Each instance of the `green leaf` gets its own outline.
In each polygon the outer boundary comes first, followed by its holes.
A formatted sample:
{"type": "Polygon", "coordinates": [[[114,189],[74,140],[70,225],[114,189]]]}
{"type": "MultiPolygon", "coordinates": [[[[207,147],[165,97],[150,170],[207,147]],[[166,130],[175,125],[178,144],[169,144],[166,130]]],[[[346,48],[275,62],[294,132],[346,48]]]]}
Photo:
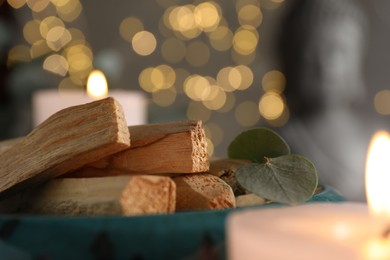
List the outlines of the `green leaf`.
{"type": "Polygon", "coordinates": [[[302,203],[309,199],[314,193],[318,183],[316,168],[314,166],[307,158],[299,155],[290,154],[274,158],[266,158],[267,162],[262,164],[254,163],[242,166],[236,171],[236,178],[241,186],[251,192],[256,194],[261,197],[268,199],[272,201],[287,204],[294,205],[302,203]]]}
{"type": "Polygon", "coordinates": [[[280,156],[290,154],[290,149],[288,145],[284,139],[278,134],[272,130],[267,128],[258,128],[245,131],[238,135],[230,144],[228,148],[228,157],[234,159],[240,159],[249,160],[253,162],[258,162],[262,164],[264,157],[272,158],[280,156]]]}

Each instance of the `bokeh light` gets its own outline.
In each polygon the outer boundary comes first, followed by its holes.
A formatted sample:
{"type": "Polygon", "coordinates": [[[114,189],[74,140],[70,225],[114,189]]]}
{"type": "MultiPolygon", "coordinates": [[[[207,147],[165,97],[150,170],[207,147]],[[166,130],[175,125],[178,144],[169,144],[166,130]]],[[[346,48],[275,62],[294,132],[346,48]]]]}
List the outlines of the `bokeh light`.
{"type": "Polygon", "coordinates": [[[210,57],[210,51],[208,46],[203,42],[199,41],[194,41],[196,42],[192,42],[188,45],[186,54],[185,58],[187,62],[191,65],[195,67],[200,67],[204,65],[209,61],[210,57]]]}
{"type": "Polygon", "coordinates": [[[60,4],[56,5],[57,15],[63,20],[67,22],[72,22],[76,20],[80,15],[81,14],[83,9],[81,4],[79,0],[69,0],[65,1],[59,1],[60,4]]]}
{"type": "Polygon", "coordinates": [[[247,26],[243,26],[238,29],[235,33],[233,37],[233,47],[236,52],[242,55],[248,55],[252,53],[256,50],[258,42],[258,36],[257,32],[253,27],[247,26]]]}
{"type": "Polygon", "coordinates": [[[253,80],[253,74],[251,78],[250,74],[245,68],[241,67],[235,67],[227,66],[218,71],[217,78],[218,85],[222,87],[226,92],[231,92],[241,88],[244,89],[249,87],[253,80]],[[245,79],[243,77],[245,76],[249,76],[249,78],[245,79]]]}
{"type": "Polygon", "coordinates": [[[48,46],[45,40],[42,39],[35,42],[32,45],[30,49],[30,55],[32,59],[34,59],[50,53],[53,51],[48,47],[48,46]]]}
{"type": "Polygon", "coordinates": [[[154,103],[162,107],[167,107],[171,105],[175,102],[177,95],[175,88],[171,88],[167,89],[163,89],[156,91],[152,93],[152,99],[154,103]]]}
{"type": "Polygon", "coordinates": [[[82,82],[82,81],[75,80],[69,77],[64,77],[60,82],[58,88],[59,93],[76,90],[80,91],[84,91],[85,86],[82,82]]]}
{"type": "Polygon", "coordinates": [[[47,35],[51,29],[55,28],[56,27],[60,27],[65,28],[65,25],[63,21],[57,17],[53,16],[50,16],[41,21],[39,29],[41,35],[45,40],[47,36],[47,35]]]}
{"type": "Polygon", "coordinates": [[[24,38],[29,44],[33,44],[38,41],[42,39],[41,35],[40,34],[40,25],[38,21],[36,20],[31,20],[26,23],[23,28],[23,34],[24,38]]]}
{"type": "Polygon", "coordinates": [[[238,105],[235,110],[235,118],[237,122],[241,125],[245,127],[249,127],[253,126],[259,121],[260,117],[259,113],[258,106],[255,102],[251,101],[244,101],[238,105]]]}
{"type": "Polygon", "coordinates": [[[248,5],[253,5],[259,7],[260,7],[260,1],[258,0],[236,0],[235,3],[236,10],[237,12],[244,7],[248,5]]]}
{"type": "Polygon", "coordinates": [[[142,56],[147,56],[151,54],[155,51],[157,44],[156,38],[155,38],[154,34],[148,31],[140,31],[133,36],[132,41],[132,46],[134,51],[138,54],[142,56]]]}
{"type": "Polygon", "coordinates": [[[212,122],[210,122],[204,125],[204,127],[206,136],[208,136],[213,142],[214,146],[218,146],[222,141],[224,137],[224,132],[222,128],[217,124],[212,122]]]}
{"type": "Polygon", "coordinates": [[[209,38],[210,44],[215,50],[220,51],[225,51],[229,50],[232,46],[233,37],[233,33],[228,27],[224,26],[220,26],[208,34],[209,38]]]}
{"type": "Polygon", "coordinates": [[[191,75],[185,80],[184,85],[184,91],[187,96],[191,99],[195,101],[199,101],[206,100],[208,97],[211,91],[211,87],[209,82],[205,77],[196,74],[192,75],[191,75]]]}
{"type": "Polygon", "coordinates": [[[178,6],[177,6],[171,9],[168,9],[169,11],[168,17],[169,27],[176,31],[181,32],[191,31],[192,30],[197,29],[197,23],[196,25],[195,20],[194,13],[195,7],[196,6],[188,4],[190,5],[178,6]]]}
{"type": "Polygon", "coordinates": [[[121,21],[123,22],[120,23],[119,30],[120,34],[123,39],[129,42],[131,42],[135,34],[139,32],[144,30],[144,27],[142,22],[140,19],[130,16],[132,17],[127,17],[121,21]]]}
{"type": "Polygon", "coordinates": [[[71,0],[50,0],[50,1],[54,6],[59,7],[67,5],[70,1],[73,1],[71,0]]]}
{"type": "Polygon", "coordinates": [[[219,86],[221,86],[226,92],[230,92],[235,90],[233,86],[232,87],[229,81],[229,74],[232,67],[228,66],[230,67],[224,67],[219,70],[216,78],[219,86]]]}
{"type": "Polygon", "coordinates": [[[40,12],[44,10],[48,5],[50,2],[50,0],[27,0],[27,4],[30,9],[35,12],[40,12]]]}
{"type": "Polygon", "coordinates": [[[249,25],[254,27],[258,27],[261,25],[263,17],[262,13],[259,6],[253,4],[249,4],[240,8],[238,12],[238,19],[240,24],[244,26],[245,25],[249,25]]]}
{"type": "Polygon", "coordinates": [[[242,82],[242,76],[240,72],[236,67],[232,67],[229,71],[227,77],[228,75],[228,80],[230,85],[231,85],[234,90],[235,88],[235,90],[239,88],[242,82]]]}
{"type": "Polygon", "coordinates": [[[83,44],[85,45],[86,43],[86,39],[84,33],[80,30],[76,28],[69,28],[68,30],[72,38],[72,42],[74,43],[83,44]]]}
{"type": "Polygon", "coordinates": [[[226,93],[224,92],[222,88],[221,88],[217,85],[210,85],[210,91],[208,96],[202,101],[205,107],[206,107],[211,110],[218,110],[222,108],[225,105],[227,97],[226,98],[226,93]]]}
{"type": "Polygon", "coordinates": [[[230,111],[233,109],[236,103],[236,97],[233,93],[227,92],[225,92],[226,96],[226,100],[225,103],[222,107],[218,109],[218,112],[225,113],[229,112],[230,111]]]}
{"type": "Polygon", "coordinates": [[[199,36],[203,32],[211,32],[215,30],[218,26],[222,18],[221,8],[218,4],[212,1],[205,1],[195,6],[194,4],[190,4],[178,6],[172,6],[167,8],[163,16],[163,19],[165,26],[175,32],[176,36],[185,40],[193,39],[199,36]]]}
{"type": "Polygon", "coordinates": [[[252,85],[254,78],[253,72],[252,71],[250,67],[243,65],[239,65],[234,68],[240,73],[241,80],[240,83],[238,87],[239,90],[244,90],[248,88],[252,85]]]}
{"type": "Polygon", "coordinates": [[[209,1],[211,2],[205,2],[201,3],[195,7],[194,12],[194,19],[196,23],[202,30],[207,32],[210,31],[214,30],[219,24],[219,22],[221,18],[221,14],[220,7],[214,2],[209,1]]]}
{"type": "Polygon", "coordinates": [[[170,37],[164,41],[161,47],[161,54],[164,59],[168,62],[173,63],[177,63],[184,59],[184,58],[186,54],[186,47],[184,43],[180,40],[174,37],[170,37]]]}
{"type": "Polygon", "coordinates": [[[58,51],[67,45],[72,39],[72,37],[69,31],[63,27],[58,26],[49,30],[49,31],[46,36],[46,39],[48,47],[54,51],[58,51]]]}
{"type": "Polygon", "coordinates": [[[274,92],[271,91],[264,94],[260,99],[258,107],[260,113],[265,119],[270,120],[275,120],[279,118],[283,113],[285,107],[284,102],[282,98],[278,93],[274,92]]]}
{"type": "Polygon", "coordinates": [[[283,73],[277,70],[273,70],[269,71],[265,74],[264,75],[262,79],[262,87],[265,92],[272,91],[280,94],[284,91],[286,82],[286,79],[283,73]]]}
{"type": "Polygon", "coordinates": [[[272,120],[272,119],[267,120],[267,123],[272,126],[275,127],[280,127],[284,126],[288,122],[290,118],[290,114],[289,110],[287,106],[285,106],[283,111],[281,115],[277,118],[272,120]]]}
{"type": "Polygon", "coordinates": [[[13,47],[12,47],[10,51],[8,53],[7,62],[7,66],[9,67],[21,62],[27,62],[31,61],[30,50],[28,46],[22,45],[17,45],[13,47]]]}
{"type": "Polygon", "coordinates": [[[150,67],[143,69],[141,73],[139,74],[138,81],[141,88],[147,92],[151,92],[156,91],[156,89],[151,80],[151,76],[154,68],[153,67],[150,67]]]}
{"type": "Polygon", "coordinates": [[[44,60],[43,67],[44,69],[55,74],[57,74],[61,76],[65,76],[67,74],[69,67],[69,65],[66,59],[62,56],[57,54],[54,54],[49,56],[44,60]]]}
{"type": "Polygon", "coordinates": [[[382,115],[390,115],[390,90],[382,90],[377,93],[376,94],[374,98],[374,105],[377,112],[378,113],[382,115]]]}
{"type": "Polygon", "coordinates": [[[171,87],[175,84],[176,78],[176,74],[173,68],[168,65],[164,64],[157,66],[152,72],[152,83],[156,86],[158,90],[165,89],[167,89],[171,87]],[[153,78],[156,73],[156,77],[155,79],[153,78]]]}
{"type": "Polygon", "coordinates": [[[155,67],[149,67],[143,70],[142,71],[139,76],[139,83],[142,89],[146,91],[151,93],[162,90],[171,88],[175,84],[176,80],[176,73],[174,69],[168,65],[164,64],[155,67]]]}
{"type": "Polygon", "coordinates": [[[26,4],[26,0],[7,0],[7,2],[12,8],[17,9],[21,8],[22,7],[26,4]]]}
{"type": "Polygon", "coordinates": [[[45,19],[46,17],[53,16],[57,16],[57,10],[55,6],[53,4],[49,3],[47,7],[43,10],[39,12],[32,11],[32,18],[36,20],[41,21],[45,19]]]}
{"type": "Polygon", "coordinates": [[[66,48],[64,52],[64,56],[69,64],[69,74],[73,77],[81,79],[86,79],[86,78],[92,70],[93,66],[92,67],[93,55],[92,50],[87,45],[81,44],[76,44],[70,46],[66,48]]]}
{"type": "Polygon", "coordinates": [[[212,140],[208,137],[205,138],[205,139],[207,143],[207,150],[208,156],[210,156],[211,157],[214,153],[214,149],[215,149],[214,145],[213,140],[212,140]]]}

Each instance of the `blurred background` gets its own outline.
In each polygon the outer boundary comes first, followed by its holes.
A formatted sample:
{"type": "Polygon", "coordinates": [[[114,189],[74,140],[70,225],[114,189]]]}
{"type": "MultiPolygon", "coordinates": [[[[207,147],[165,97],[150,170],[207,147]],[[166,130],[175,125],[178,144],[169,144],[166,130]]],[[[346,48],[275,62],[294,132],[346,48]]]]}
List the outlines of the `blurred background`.
{"type": "Polygon", "coordinates": [[[101,70],[107,78],[109,90],[141,91],[147,98],[147,123],[189,119],[202,120],[208,137],[209,155],[224,158],[229,143],[239,133],[250,128],[262,126],[273,128],[285,138],[294,152],[308,156],[316,165],[321,183],[334,187],[351,200],[364,200],[363,176],[367,147],[372,134],[378,129],[390,129],[390,52],[386,51],[390,43],[390,18],[387,14],[390,9],[390,2],[383,0],[258,0],[212,1],[200,0],[190,1],[168,0],[131,1],[119,0],[110,3],[102,0],[87,1],[71,0],[0,0],[0,140],[26,135],[33,127],[32,115],[33,111],[32,99],[37,91],[56,90],[60,93],[72,90],[85,91],[88,76],[95,69],[101,70]]]}

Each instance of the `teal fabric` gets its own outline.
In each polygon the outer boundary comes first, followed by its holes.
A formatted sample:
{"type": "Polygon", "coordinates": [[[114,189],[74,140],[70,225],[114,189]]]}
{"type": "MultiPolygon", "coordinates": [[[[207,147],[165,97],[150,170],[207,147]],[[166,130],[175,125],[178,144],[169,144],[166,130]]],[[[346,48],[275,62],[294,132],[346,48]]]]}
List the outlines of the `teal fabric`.
{"type": "MultiPolygon", "coordinates": [[[[226,210],[176,213],[169,215],[153,215],[138,217],[72,217],[18,216],[12,215],[0,216],[0,259],[125,259],[129,260],[152,259],[202,259],[201,255],[213,256],[213,259],[226,259],[225,236],[225,219],[228,214],[244,208],[226,210]]],[[[319,202],[341,202],[345,199],[332,189],[327,186],[324,191],[314,196],[308,203],[319,202]]],[[[282,205],[270,204],[256,207],[263,208],[282,205]]]]}

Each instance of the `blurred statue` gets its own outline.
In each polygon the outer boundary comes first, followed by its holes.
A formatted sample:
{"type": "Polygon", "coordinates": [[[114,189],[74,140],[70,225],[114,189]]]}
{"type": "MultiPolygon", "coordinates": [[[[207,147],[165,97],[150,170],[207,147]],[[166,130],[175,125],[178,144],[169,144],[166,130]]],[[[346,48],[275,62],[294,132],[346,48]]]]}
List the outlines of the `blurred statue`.
{"type": "Polygon", "coordinates": [[[291,118],[286,127],[281,130],[283,135],[291,146],[293,152],[305,155],[313,161],[317,168],[321,183],[332,186],[348,199],[353,200],[365,200],[364,183],[364,169],[367,146],[372,132],[367,106],[364,80],[362,74],[364,53],[368,27],[366,16],[358,2],[353,0],[298,0],[291,2],[282,27],[280,42],[283,68],[287,81],[285,92],[287,104],[290,110],[291,118]]]}

